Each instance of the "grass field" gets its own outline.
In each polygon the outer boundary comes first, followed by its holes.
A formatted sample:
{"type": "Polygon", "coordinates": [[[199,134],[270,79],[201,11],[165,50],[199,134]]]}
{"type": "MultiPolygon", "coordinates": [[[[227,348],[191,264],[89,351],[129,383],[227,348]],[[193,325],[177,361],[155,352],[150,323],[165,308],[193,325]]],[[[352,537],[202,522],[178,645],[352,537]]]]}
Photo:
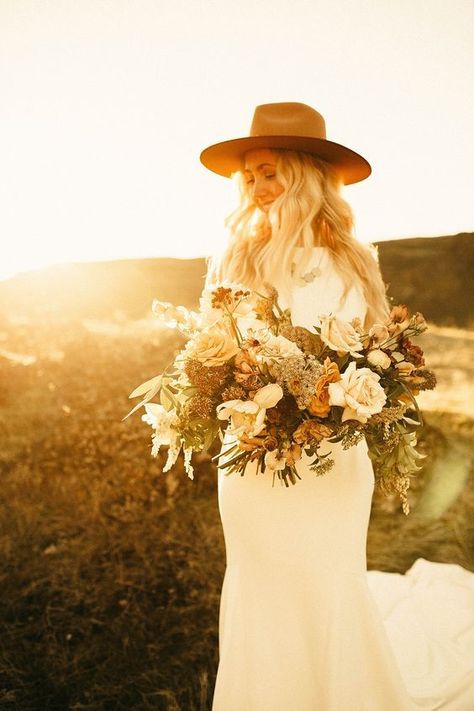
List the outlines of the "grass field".
{"type": "MultiPolygon", "coordinates": [[[[217,629],[219,596],[225,562],[223,543],[217,507],[216,472],[207,455],[200,458],[194,483],[179,469],[163,476],[163,458],[150,458],[150,431],[137,414],[122,422],[131,405],[127,394],[170,361],[179,343],[153,321],[90,321],[58,317],[35,321],[6,319],[0,324],[1,477],[0,538],[1,623],[0,650],[0,709],[31,710],[153,709],[195,711],[209,710],[217,663],[217,629]]],[[[473,337],[471,331],[436,329],[424,337],[429,363],[437,372],[441,383],[436,395],[425,400],[427,425],[419,446],[426,455],[425,467],[411,488],[412,513],[406,518],[397,503],[375,495],[368,541],[368,568],[404,572],[418,557],[459,564],[474,571],[473,534],[474,495],[471,445],[474,428],[470,391],[473,337]]]]}

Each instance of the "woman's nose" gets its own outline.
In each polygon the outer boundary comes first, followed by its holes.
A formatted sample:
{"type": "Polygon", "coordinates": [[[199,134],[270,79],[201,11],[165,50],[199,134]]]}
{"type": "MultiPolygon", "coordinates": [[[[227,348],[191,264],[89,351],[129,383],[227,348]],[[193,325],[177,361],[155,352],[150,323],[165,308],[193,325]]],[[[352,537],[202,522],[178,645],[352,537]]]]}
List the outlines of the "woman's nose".
{"type": "Polygon", "coordinates": [[[266,191],[266,188],[264,183],[262,180],[256,179],[254,183],[253,190],[253,196],[255,197],[259,197],[264,195],[266,191]]]}

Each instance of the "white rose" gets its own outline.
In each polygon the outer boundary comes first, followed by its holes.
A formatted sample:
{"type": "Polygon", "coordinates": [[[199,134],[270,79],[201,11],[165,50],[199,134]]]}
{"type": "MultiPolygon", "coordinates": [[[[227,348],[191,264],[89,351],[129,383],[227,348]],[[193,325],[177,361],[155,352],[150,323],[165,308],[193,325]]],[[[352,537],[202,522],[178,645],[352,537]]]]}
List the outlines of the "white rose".
{"type": "Polygon", "coordinates": [[[244,401],[236,399],[221,403],[216,409],[218,419],[225,420],[230,418],[231,426],[231,432],[238,437],[245,435],[249,437],[253,437],[257,435],[264,429],[266,410],[276,405],[283,395],[283,390],[278,384],[270,384],[265,386],[256,392],[252,400],[244,401]]]}
{"type": "Polygon", "coordinates": [[[222,365],[236,355],[239,350],[237,343],[225,328],[218,325],[214,325],[196,334],[195,337],[188,342],[183,352],[185,357],[200,361],[202,364],[209,367],[222,365]]]}
{"type": "Polygon", "coordinates": [[[381,411],[386,401],[386,395],[379,383],[380,376],[368,368],[356,368],[356,363],[352,361],[341,376],[341,380],[328,384],[329,404],[344,407],[342,418],[343,422],[350,419],[355,419],[365,424],[370,416],[381,411]]]}
{"type": "Polygon", "coordinates": [[[385,369],[389,367],[391,363],[390,357],[383,351],[379,349],[375,349],[368,352],[367,360],[371,365],[385,369]]]}
{"type": "Polygon", "coordinates": [[[341,320],[334,315],[320,316],[321,338],[323,342],[340,355],[345,353],[349,353],[354,357],[362,357],[357,351],[363,350],[363,345],[360,339],[360,335],[350,323],[341,320]]]}

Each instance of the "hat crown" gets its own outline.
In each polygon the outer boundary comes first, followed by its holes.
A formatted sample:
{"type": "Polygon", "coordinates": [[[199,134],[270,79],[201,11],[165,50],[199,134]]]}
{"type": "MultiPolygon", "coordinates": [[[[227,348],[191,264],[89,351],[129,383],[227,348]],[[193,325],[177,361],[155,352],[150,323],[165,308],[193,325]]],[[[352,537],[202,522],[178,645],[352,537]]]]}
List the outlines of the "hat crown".
{"type": "Polygon", "coordinates": [[[297,102],[265,103],[256,107],[250,131],[252,137],[273,135],[278,136],[296,136],[326,139],[326,130],[325,121],[322,115],[310,106],[297,102]]]}

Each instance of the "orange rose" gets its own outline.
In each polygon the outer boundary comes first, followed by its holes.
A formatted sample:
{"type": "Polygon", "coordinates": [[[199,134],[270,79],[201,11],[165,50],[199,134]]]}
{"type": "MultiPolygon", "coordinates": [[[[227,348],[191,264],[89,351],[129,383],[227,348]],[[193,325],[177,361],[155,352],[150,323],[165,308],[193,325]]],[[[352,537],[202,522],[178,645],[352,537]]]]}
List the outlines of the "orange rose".
{"type": "Polygon", "coordinates": [[[328,416],[330,411],[329,397],[327,389],[322,391],[321,395],[312,397],[310,402],[307,408],[310,413],[314,416],[323,418],[328,416]]]}
{"type": "Polygon", "coordinates": [[[314,416],[325,417],[329,414],[330,408],[328,390],[328,385],[342,379],[337,364],[331,361],[328,356],[323,363],[324,371],[316,383],[316,391],[308,407],[309,412],[314,416]]]}

